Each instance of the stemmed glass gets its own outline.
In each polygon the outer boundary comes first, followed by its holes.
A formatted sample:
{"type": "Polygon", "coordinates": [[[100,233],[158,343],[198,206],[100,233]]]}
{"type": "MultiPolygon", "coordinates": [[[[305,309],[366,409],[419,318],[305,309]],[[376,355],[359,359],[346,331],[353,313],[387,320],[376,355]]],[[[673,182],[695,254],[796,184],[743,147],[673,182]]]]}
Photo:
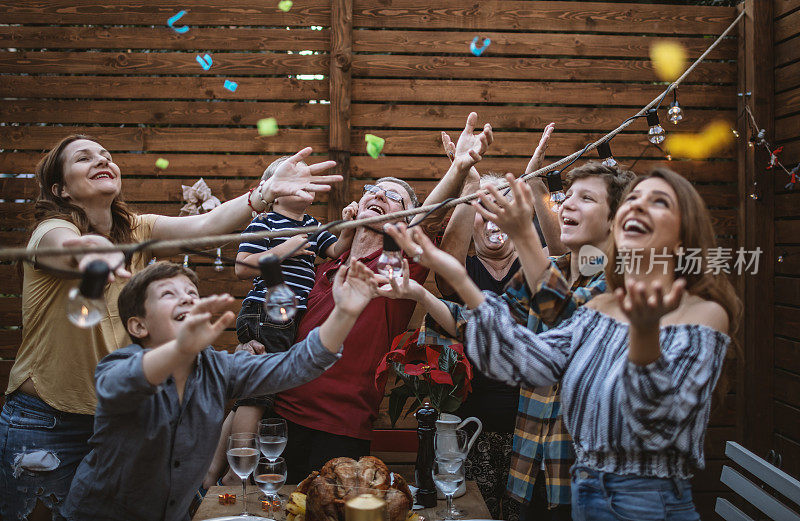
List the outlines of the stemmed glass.
{"type": "Polygon", "coordinates": [[[254,475],[254,479],[261,491],[265,494],[270,507],[269,513],[272,514],[273,503],[277,503],[276,507],[279,512],[280,506],[280,499],[277,493],[284,484],[287,477],[287,467],[284,458],[278,457],[273,460],[266,457],[259,458],[254,475]]]}
{"type": "Polygon", "coordinates": [[[259,457],[258,440],[255,433],[237,433],[229,436],[227,450],[227,459],[230,466],[234,473],[242,479],[242,495],[243,511],[240,516],[250,518],[247,508],[246,493],[246,478],[255,470],[259,457]]]}
{"type": "Polygon", "coordinates": [[[464,458],[454,458],[450,459],[437,457],[434,461],[432,471],[433,479],[437,487],[445,494],[447,501],[447,505],[446,510],[442,510],[436,511],[436,515],[445,520],[451,520],[459,518],[459,513],[453,510],[453,496],[465,479],[464,466],[464,458]]]}
{"type": "Polygon", "coordinates": [[[286,420],[281,418],[268,418],[260,421],[258,433],[261,453],[267,458],[274,461],[281,455],[285,448],[288,440],[287,427],[286,420]]]}
{"type": "MultiPolygon", "coordinates": [[[[466,430],[460,429],[451,430],[437,431],[434,438],[435,456],[437,459],[449,461],[459,460],[463,462],[467,459],[468,451],[469,434],[466,430]]],[[[465,516],[464,512],[451,505],[448,509],[449,515],[451,519],[457,519],[465,516]]]]}

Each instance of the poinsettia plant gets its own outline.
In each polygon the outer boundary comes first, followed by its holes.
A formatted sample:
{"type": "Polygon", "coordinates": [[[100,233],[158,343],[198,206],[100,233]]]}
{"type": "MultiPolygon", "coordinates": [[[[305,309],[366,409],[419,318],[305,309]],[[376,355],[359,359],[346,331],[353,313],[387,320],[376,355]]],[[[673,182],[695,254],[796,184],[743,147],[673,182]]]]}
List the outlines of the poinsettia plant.
{"type": "Polygon", "coordinates": [[[377,369],[375,378],[377,389],[383,389],[391,373],[395,374],[395,383],[403,383],[389,391],[389,405],[388,412],[393,426],[399,418],[409,399],[413,399],[406,410],[406,416],[420,407],[426,397],[437,411],[451,413],[457,409],[471,391],[472,367],[465,355],[462,344],[440,345],[419,343],[419,330],[404,333],[395,338],[390,350],[384,357],[377,369]]]}

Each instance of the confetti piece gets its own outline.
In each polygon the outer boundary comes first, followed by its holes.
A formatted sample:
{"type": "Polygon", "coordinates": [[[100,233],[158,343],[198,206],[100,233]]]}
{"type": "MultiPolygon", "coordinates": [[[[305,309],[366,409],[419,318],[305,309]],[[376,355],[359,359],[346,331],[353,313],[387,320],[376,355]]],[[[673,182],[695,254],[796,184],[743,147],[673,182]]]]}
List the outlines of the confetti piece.
{"type": "Polygon", "coordinates": [[[257,123],[258,133],[263,136],[275,136],[278,132],[278,126],[277,122],[275,118],[268,118],[260,119],[257,123]]]}
{"type": "Polygon", "coordinates": [[[278,3],[278,7],[281,11],[286,12],[290,11],[293,5],[293,4],[292,0],[282,0],[278,3]]]}
{"type": "Polygon", "coordinates": [[[470,49],[472,53],[476,56],[480,56],[484,50],[488,47],[491,42],[490,38],[486,38],[483,43],[482,47],[478,47],[477,45],[479,38],[477,35],[472,41],[470,45],[470,49]]]}
{"type": "Polygon", "coordinates": [[[710,157],[734,140],[730,130],[730,125],[724,121],[714,121],[709,124],[699,133],[672,133],[667,137],[664,146],[671,156],[700,160],[710,157]]]}
{"type": "Polygon", "coordinates": [[[224,84],[224,88],[225,88],[232,92],[235,92],[238,87],[238,83],[229,80],[225,80],[224,84]]]}
{"type": "Polygon", "coordinates": [[[683,46],[677,43],[669,41],[661,41],[652,45],[650,49],[650,56],[656,73],[659,78],[664,81],[674,81],[681,75],[685,68],[686,56],[686,52],[683,46]]]}
{"type": "Polygon", "coordinates": [[[164,169],[168,168],[169,164],[168,160],[164,158],[158,158],[155,163],[156,167],[163,170],[164,169]]]}
{"type": "Polygon", "coordinates": [[[206,71],[210,69],[213,63],[212,60],[211,56],[208,54],[204,54],[206,55],[202,57],[199,55],[197,55],[196,58],[197,61],[201,66],[206,71]]]}
{"type": "Polygon", "coordinates": [[[378,158],[383,148],[385,143],[385,139],[371,134],[365,134],[365,140],[367,144],[366,148],[369,155],[374,158],[378,158]]]}
{"type": "Polygon", "coordinates": [[[188,31],[189,27],[185,26],[179,27],[174,27],[174,23],[178,21],[182,17],[186,14],[186,11],[182,10],[175,15],[168,19],[167,26],[171,28],[178,33],[182,34],[188,31]]]}

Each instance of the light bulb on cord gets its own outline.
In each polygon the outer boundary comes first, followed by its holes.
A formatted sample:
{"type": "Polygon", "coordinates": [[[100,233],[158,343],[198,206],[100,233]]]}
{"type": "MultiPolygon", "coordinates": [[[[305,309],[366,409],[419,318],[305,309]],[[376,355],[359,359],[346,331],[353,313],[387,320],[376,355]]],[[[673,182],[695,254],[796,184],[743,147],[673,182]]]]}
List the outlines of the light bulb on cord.
{"type": "Polygon", "coordinates": [[[189,255],[184,255],[183,263],[182,264],[184,268],[189,268],[189,255]]]}
{"type": "Polygon", "coordinates": [[[402,258],[402,253],[400,248],[391,236],[383,234],[383,250],[377,262],[377,273],[389,279],[401,279],[403,271],[402,258]]]}
{"type": "Polygon", "coordinates": [[[504,244],[507,239],[508,239],[508,235],[502,232],[498,226],[494,222],[490,221],[486,221],[485,225],[484,230],[485,237],[487,241],[493,244],[504,244]]]}
{"type": "Polygon", "coordinates": [[[66,313],[69,320],[77,327],[88,329],[99,323],[106,314],[106,308],[103,298],[103,292],[110,270],[108,265],[100,259],[90,262],[83,273],[80,284],[69,291],[66,306],[66,313]]]}
{"type": "Polygon", "coordinates": [[[740,136],[740,134],[737,129],[731,128],[731,131],[734,136],[734,137],[738,139],[740,136]]]}
{"type": "Polygon", "coordinates": [[[605,166],[610,167],[618,166],[616,161],[613,157],[610,147],[609,141],[605,141],[597,147],[598,154],[602,160],[602,164],[605,166]]]}
{"type": "Polygon", "coordinates": [[[550,201],[552,204],[551,208],[553,212],[558,212],[560,205],[566,198],[563,189],[563,182],[562,182],[559,169],[546,174],[546,179],[548,190],[550,193],[550,201]]]}
{"type": "Polygon", "coordinates": [[[677,125],[683,118],[682,110],[678,102],[677,97],[677,89],[673,90],[674,97],[667,112],[668,120],[672,123],[677,125]]]}
{"type": "Polygon", "coordinates": [[[218,272],[220,272],[224,270],[225,269],[224,264],[221,257],[221,248],[217,247],[219,248],[216,248],[216,258],[214,262],[214,270],[218,272]]]}
{"type": "Polygon", "coordinates": [[[660,124],[659,118],[656,109],[649,109],[647,113],[647,122],[649,126],[648,137],[650,142],[657,145],[661,143],[665,140],[665,132],[663,128],[660,124]]]}
{"type": "Polygon", "coordinates": [[[274,255],[267,255],[259,259],[260,276],[266,288],[265,294],[264,307],[267,317],[274,322],[279,323],[287,323],[294,317],[297,311],[297,298],[294,292],[285,284],[281,269],[280,259],[274,255]]]}

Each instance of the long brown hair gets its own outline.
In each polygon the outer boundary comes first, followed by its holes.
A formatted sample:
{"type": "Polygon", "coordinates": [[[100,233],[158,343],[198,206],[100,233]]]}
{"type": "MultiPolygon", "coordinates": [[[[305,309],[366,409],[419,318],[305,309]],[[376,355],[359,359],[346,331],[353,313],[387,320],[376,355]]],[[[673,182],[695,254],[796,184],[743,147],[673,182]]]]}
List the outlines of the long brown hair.
{"type": "MultiPolygon", "coordinates": [[[[53,193],[52,187],[57,184],[59,194],[64,184],[64,162],[63,151],[72,142],[83,139],[98,142],[95,138],[86,135],[74,134],[64,138],[42,157],[35,169],[36,178],[39,185],[40,192],[34,206],[34,227],[44,220],[54,218],[62,219],[72,223],[80,230],[81,234],[92,233],[100,233],[93,229],[86,214],[83,209],[67,200],[53,193]]],[[[120,244],[133,242],[133,214],[123,201],[120,194],[111,203],[112,225],[110,234],[102,234],[114,243],[120,244]]]]}
{"type": "MultiPolygon", "coordinates": [[[[699,250],[703,253],[699,273],[684,272],[676,275],[686,279],[686,291],[701,298],[718,303],[726,312],[729,322],[728,335],[731,339],[731,348],[741,361],[741,350],[736,338],[736,332],[741,321],[742,305],[731,282],[724,273],[706,272],[706,256],[717,244],[710,215],[704,201],[688,180],[673,171],[663,167],[652,170],[649,174],[637,177],[629,186],[622,200],[639,184],[646,179],[659,178],[671,186],[677,197],[677,202],[680,215],[680,241],[684,250],[699,250]]],[[[624,287],[623,275],[616,271],[618,251],[614,243],[605,273],[608,286],[612,292],[619,287],[624,287]]],[[[729,387],[728,382],[723,371],[714,394],[719,405],[729,387]]]]}

